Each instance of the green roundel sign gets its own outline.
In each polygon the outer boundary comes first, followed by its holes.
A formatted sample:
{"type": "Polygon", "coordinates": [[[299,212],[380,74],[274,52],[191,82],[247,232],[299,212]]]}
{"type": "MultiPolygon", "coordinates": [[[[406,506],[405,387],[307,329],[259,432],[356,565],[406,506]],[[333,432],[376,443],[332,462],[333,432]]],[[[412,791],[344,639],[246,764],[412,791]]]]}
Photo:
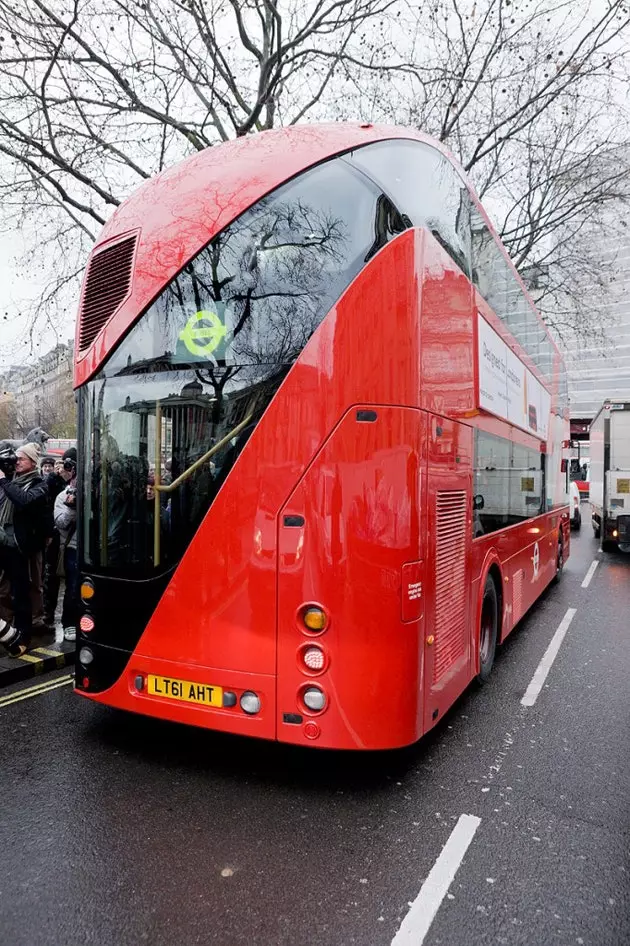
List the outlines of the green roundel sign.
{"type": "Polygon", "coordinates": [[[189,318],[179,335],[179,339],[190,354],[195,358],[206,358],[212,355],[216,356],[217,351],[224,341],[226,334],[226,327],[215,311],[203,310],[197,312],[189,318]]]}

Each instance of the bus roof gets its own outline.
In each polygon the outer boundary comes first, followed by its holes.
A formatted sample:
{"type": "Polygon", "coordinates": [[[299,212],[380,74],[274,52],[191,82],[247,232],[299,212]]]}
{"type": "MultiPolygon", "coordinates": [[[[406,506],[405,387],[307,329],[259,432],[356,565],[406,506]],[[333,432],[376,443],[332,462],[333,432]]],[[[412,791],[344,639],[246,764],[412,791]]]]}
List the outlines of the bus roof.
{"type": "Polygon", "coordinates": [[[75,384],[81,384],[95,371],[140,313],[145,310],[164,287],[216,234],[263,196],[302,171],[337,154],[371,142],[396,138],[407,138],[426,142],[440,149],[456,167],[458,162],[437,142],[416,130],[393,126],[351,123],[332,123],[317,125],[299,125],[268,131],[226,142],[194,154],[142,184],[133,194],[118,207],[101,232],[89,258],[125,236],[137,235],[131,292],[89,347],[82,351],[80,345],[80,326],[78,322],[75,349],[75,384]]]}
{"type": "MultiPolygon", "coordinates": [[[[99,235],[87,266],[102,251],[130,237],[135,241],[132,282],[129,292],[86,345],[81,338],[82,305],[86,284],[84,280],[77,324],[75,350],[75,386],[83,383],[95,372],[138,316],[150,305],[172,278],[220,231],[263,196],[301,172],[337,154],[374,142],[398,138],[425,142],[441,151],[466,181],[466,176],[456,160],[439,142],[416,130],[397,126],[350,123],[332,123],[316,125],[299,125],[268,131],[226,142],[196,153],[144,183],[118,207],[99,235]]],[[[488,226],[494,232],[485,212],[481,209],[488,226]]]]}

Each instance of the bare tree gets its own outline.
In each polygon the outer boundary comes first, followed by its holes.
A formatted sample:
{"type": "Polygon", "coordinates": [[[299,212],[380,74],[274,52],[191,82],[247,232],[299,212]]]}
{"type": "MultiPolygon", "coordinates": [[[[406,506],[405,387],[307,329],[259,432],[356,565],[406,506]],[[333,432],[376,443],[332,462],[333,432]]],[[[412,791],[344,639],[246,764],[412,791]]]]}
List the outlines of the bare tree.
{"type": "Polygon", "coordinates": [[[628,124],[624,109],[629,17],[626,0],[437,0],[429,6],[398,0],[69,0],[0,0],[0,190],[4,225],[23,226],[53,269],[45,304],[38,307],[39,318],[56,318],[57,307],[69,304],[90,245],[107,216],[138,183],[187,154],[240,135],[315,118],[357,118],[400,122],[423,128],[445,142],[461,160],[493,214],[509,251],[524,273],[563,263],[569,273],[570,250],[585,227],[596,228],[603,207],[626,196],[628,124]]]}
{"type": "Polygon", "coordinates": [[[43,429],[51,436],[57,438],[72,438],[76,436],[76,407],[69,377],[66,391],[56,393],[54,397],[49,397],[44,393],[33,398],[22,398],[19,393],[15,397],[14,403],[13,424],[13,430],[24,437],[31,429],[39,427],[43,429]]]}
{"type": "MultiPolygon", "coordinates": [[[[569,328],[587,336],[594,332],[588,289],[603,292],[609,284],[598,248],[630,194],[630,131],[627,90],[630,29],[629,7],[625,0],[608,0],[604,3],[557,0],[443,0],[426,10],[408,12],[404,31],[413,38],[410,57],[391,68],[374,56],[364,66],[372,76],[371,88],[362,87],[364,99],[371,94],[371,117],[415,124],[439,138],[453,151],[472,178],[517,268],[531,284],[546,320],[561,333],[569,328]],[[382,84],[389,86],[389,94],[382,94],[382,84]]],[[[389,36],[392,63],[395,36],[389,36]]]]}

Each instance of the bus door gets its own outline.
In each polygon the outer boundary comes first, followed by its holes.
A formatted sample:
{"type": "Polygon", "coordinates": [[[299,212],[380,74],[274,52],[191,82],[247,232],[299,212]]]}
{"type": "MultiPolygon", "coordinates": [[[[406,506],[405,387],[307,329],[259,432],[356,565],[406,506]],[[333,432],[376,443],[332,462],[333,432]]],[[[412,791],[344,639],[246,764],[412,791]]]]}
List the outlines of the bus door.
{"type": "Polygon", "coordinates": [[[431,414],[429,418],[428,464],[425,519],[429,536],[426,581],[427,588],[424,663],[424,732],[433,726],[467,685],[470,679],[471,645],[474,635],[471,631],[471,593],[472,477],[473,433],[468,426],[431,414]]]}

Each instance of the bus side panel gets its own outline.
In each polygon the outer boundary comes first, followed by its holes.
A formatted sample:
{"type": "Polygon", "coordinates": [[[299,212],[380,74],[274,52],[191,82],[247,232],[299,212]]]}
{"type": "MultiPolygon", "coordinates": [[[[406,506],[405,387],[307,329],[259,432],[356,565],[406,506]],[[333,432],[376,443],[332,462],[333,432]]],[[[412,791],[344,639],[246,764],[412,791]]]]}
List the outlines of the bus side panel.
{"type": "Polygon", "coordinates": [[[473,598],[478,612],[478,598],[481,593],[481,579],[487,558],[496,556],[503,576],[502,599],[502,617],[500,639],[502,643],[555,576],[558,529],[562,530],[565,543],[565,555],[568,555],[567,534],[565,520],[566,513],[558,510],[476,539],[473,543],[473,598]]]}
{"type": "Polygon", "coordinates": [[[424,732],[428,731],[444,714],[471,680],[471,648],[475,630],[471,615],[472,476],[473,434],[471,427],[430,414],[427,434],[428,456],[426,524],[431,540],[427,557],[426,580],[426,608],[424,686],[424,732]]]}
{"type": "Polygon", "coordinates": [[[476,410],[476,363],[475,350],[476,338],[471,285],[446,252],[433,238],[426,236],[424,244],[424,262],[421,304],[421,406],[427,410],[457,416],[468,416],[476,410]]]}
{"type": "Polygon", "coordinates": [[[426,537],[420,518],[425,463],[426,415],[419,411],[397,407],[371,406],[369,410],[355,407],[348,411],[282,510],[279,527],[278,686],[277,692],[278,738],[284,741],[342,748],[382,749],[410,744],[422,735],[421,709],[423,594],[422,562],[426,537]],[[302,619],[305,604],[318,603],[328,614],[329,624],[322,634],[309,634],[302,619]],[[309,684],[320,686],[328,696],[326,711],[310,715],[300,696],[309,684]],[[309,673],[303,662],[304,649],[315,644],[323,650],[327,661],[322,673],[309,673]]]}

